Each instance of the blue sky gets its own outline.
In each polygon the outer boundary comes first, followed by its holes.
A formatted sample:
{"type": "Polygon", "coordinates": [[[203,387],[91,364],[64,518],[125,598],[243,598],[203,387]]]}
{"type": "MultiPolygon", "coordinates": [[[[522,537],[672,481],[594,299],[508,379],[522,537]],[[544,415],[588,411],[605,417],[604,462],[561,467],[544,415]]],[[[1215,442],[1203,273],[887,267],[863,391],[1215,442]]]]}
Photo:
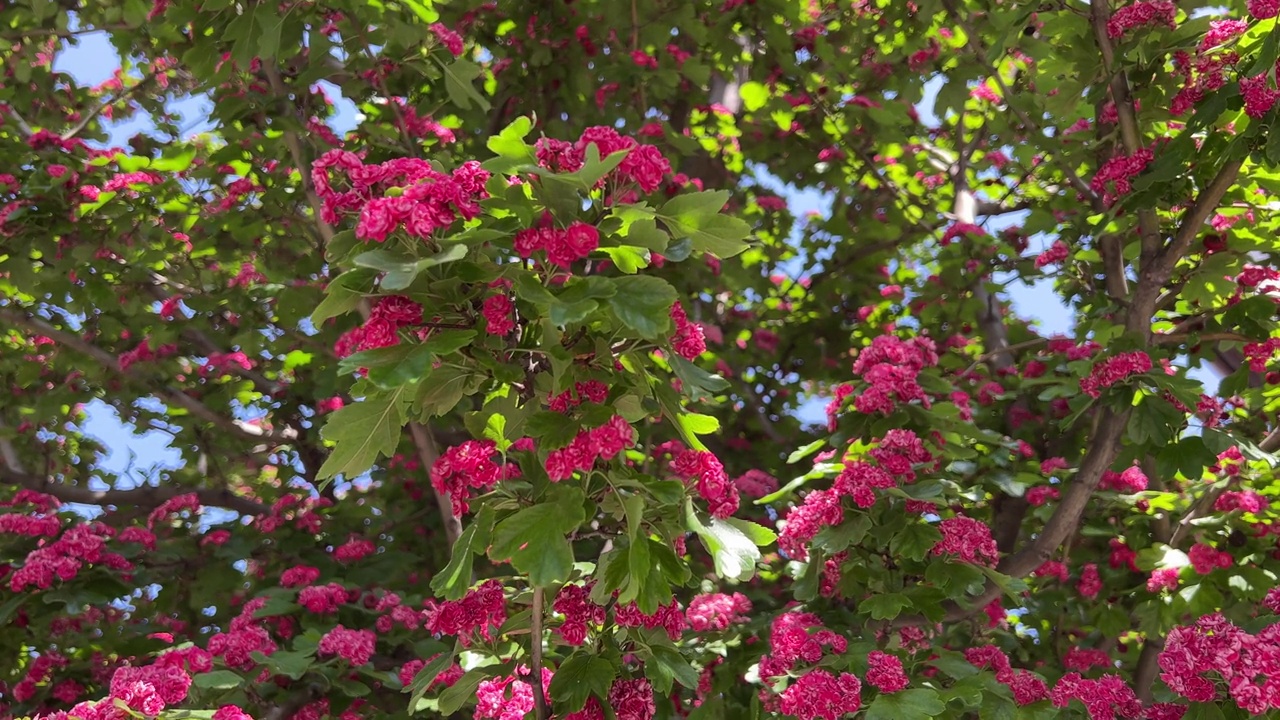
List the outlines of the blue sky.
{"type": "MultiPolygon", "coordinates": [[[[101,467],[114,474],[125,473],[136,481],[155,478],[159,470],[177,466],[181,455],[168,445],[169,435],[158,431],[138,433],[135,428],[122,422],[113,409],[96,400],[88,406],[84,431],[100,440],[109,450],[99,461],[101,467]]],[[[120,66],[120,58],[102,33],[80,36],[77,46],[73,48],[65,44],[55,61],[55,69],[69,73],[80,85],[96,85],[110,78],[120,66]]],[[[1018,315],[1037,321],[1044,333],[1068,333],[1071,329],[1071,314],[1052,292],[1052,280],[1042,279],[1031,285],[1015,283],[1009,285],[1007,292],[1018,315]]],[[[194,133],[207,129],[206,117],[212,105],[206,98],[189,98],[172,103],[171,110],[182,117],[181,126],[194,133]]],[[[816,191],[783,191],[792,212],[800,218],[813,211],[826,214],[830,204],[816,191]]],[[[336,88],[327,85],[326,90],[337,106],[339,112],[332,123],[339,132],[355,126],[356,107],[342,98],[336,88]]],[[[152,127],[149,119],[141,117],[111,126],[110,145],[122,145],[129,138],[152,127]]],[[[806,420],[820,418],[823,401],[806,404],[800,415],[806,420]]],[[[994,230],[1022,221],[1019,216],[1007,216],[999,223],[992,223],[988,226],[994,230]]]]}

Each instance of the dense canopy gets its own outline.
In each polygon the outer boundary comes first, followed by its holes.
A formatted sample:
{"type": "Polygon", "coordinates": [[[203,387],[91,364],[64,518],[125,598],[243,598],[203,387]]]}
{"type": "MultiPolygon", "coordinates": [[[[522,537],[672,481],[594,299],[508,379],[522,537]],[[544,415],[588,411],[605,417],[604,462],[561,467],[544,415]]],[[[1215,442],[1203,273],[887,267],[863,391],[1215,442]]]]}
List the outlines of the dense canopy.
{"type": "Polygon", "coordinates": [[[1052,718],[1223,718],[1280,712],[1280,569],[1278,228],[1280,0],[832,0],[14,0],[0,9],[0,375],[13,399],[0,405],[0,718],[303,720],[406,717],[517,720],[1052,718]],[[94,418],[113,413],[136,430],[161,432],[181,461],[149,477],[106,470],[94,418]],[[121,61],[111,80],[82,85],[61,61],[83,43],[106,38],[121,61]],[[1032,316],[1059,307],[1071,320],[1060,335],[1015,312],[1009,292],[1031,285],[1032,316]],[[209,111],[195,125],[175,108],[195,98],[209,111]]]}

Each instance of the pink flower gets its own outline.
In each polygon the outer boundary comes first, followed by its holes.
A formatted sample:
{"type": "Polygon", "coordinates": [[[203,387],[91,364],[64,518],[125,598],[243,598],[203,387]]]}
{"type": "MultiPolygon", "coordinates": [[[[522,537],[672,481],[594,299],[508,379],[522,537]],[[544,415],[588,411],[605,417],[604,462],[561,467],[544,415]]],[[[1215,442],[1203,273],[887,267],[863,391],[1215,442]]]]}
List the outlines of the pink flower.
{"type": "Polygon", "coordinates": [[[514,313],[515,309],[514,304],[504,293],[487,297],[483,304],[482,314],[486,322],[486,332],[493,335],[504,336],[510,334],[515,327],[514,313]]]}
{"type": "Polygon", "coordinates": [[[875,687],[882,693],[895,693],[909,686],[909,681],[904,671],[902,663],[898,657],[879,651],[872,651],[868,656],[869,669],[866,678],[867,682],[875,687]]]}
{"type": "Polygon", "coordinates": [[[1120,38],[1132,29],[1151,26],[1163,26],[1176,30],[1176,20],[1177,8],[1173,1],[1167,0],[1140,0],[1128,6],[1116,10],[1107,24],[1107,35],[1113,39],[1120,38]]]}
{"type": "Polygon", "coordinates": [[[376,636],[372,630],[354,630],[346,628],[339,624],[323,636],[319,642],[317,651],[320,656],[337,656],[345,659],[354,667],[359,667],[368,663],[374,654],[376,642],[376,636]]]}
{"type": "Polygon", "coordinates": [[[1147,372],[1152,368],[1151,358],[1144,351],[1135,351],[1116,355],[1095,364],[1088,376],[1081,381],[1081,390],[1095,399],[1101,396],[1101,389],[1108,388],[1129,377],[1147,372]]]}
{"type": "Polygon", "coordinates": [[[1060,263],[1068,258],[1070,254],[1069,247],[1061,240],[1057,240],[1051,247],[1040,254],[1036,259],[1034,264],[1036,268],[1042,268],[1048,265],[1060,263]]]}
{"type": "Polygon", "coordinates": [[[943,537],[935,545],[932,551],[933,555],[954,555],[964,562],[982,565],[994,566],[999,554],[989,527],[981,521],[963,516],[943,520],[938,527],[943,537]]]}
{"type": "Polygon", "coordinates": [[[1248,12],[1253,19],[1268,19],[1276,17],[1280,14],[1280,0],[1247,0],[1246,6],[1248,12]]]}
{"type": "Polygon", "coordinates": [[[858,711],[861,706],[861,684],[857,677],[849,673],[841,673],[838,678],[826,670],[815,669],[795,680],[782,694],[780,708],[783,713],[804,720],[837,720],[858,711]]]}
{"type": "Polygon", "coordinates": [[[675,327],[675,332],[672,338],[672,344],[677,354],[688,360],[694,360],[707,350],[704,332],[699,325],[690,322],[681,303],[677,301],[673,304],[670,315],[675,327]]]}

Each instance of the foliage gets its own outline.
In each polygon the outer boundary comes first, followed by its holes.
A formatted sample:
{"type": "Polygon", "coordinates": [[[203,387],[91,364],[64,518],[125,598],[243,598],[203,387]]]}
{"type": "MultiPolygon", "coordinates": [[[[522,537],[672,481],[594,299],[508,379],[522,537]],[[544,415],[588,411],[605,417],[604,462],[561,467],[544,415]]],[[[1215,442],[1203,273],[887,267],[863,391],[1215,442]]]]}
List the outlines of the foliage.
{"type": "Polygon", "coordinates": [[[0,373],[16,398],[0,414],[0,717],[316,718],[333,717],[620,718],[1231,717],[1280,709],[1276,521],[1277,251],[1277,2],[1138,2],[678,0],[292,2],[19,0],[0,9],[0,321],[0,373]],[[104,472],[84,407],[89,403],[168,436],[184,462],[156,479],[104,472]],[[114,80],[87,88],[56,67],[60,53],[98,33],[125,59],[114,80]],[[1070,310],[1071,336],[1051,336],[1015,313],[1006,298],[1013,285],[1032,282],[1070,310]],[[193,135],[171,108],[195,97],[211,101],[207,125],[193,135]],[[818,195],[828,210],[797,218],[783,196],[818,195]],[[151,129],[110,148],[109,131],[142,117],[151,129]],[[1224,374],[1206,389],[1202,363],[1224,374]]]}

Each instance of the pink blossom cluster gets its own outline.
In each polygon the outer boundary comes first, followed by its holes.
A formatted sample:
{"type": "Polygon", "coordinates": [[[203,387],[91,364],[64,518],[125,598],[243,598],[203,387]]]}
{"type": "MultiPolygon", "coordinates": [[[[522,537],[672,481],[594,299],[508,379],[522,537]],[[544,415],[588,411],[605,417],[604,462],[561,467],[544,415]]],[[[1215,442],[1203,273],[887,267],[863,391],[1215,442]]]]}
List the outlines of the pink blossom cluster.
{"type": "Polygon", "coordinates": [[[599,247],[599,232],[596,227],[576,221],[566,228],[560,229],[548,224],[519,231],[514,237],[514,249],[521,258],[529,259],[537,252],[545,252],[548,262],[565,270],[569,269],[575,261],[584,259],[599,247]]]}
{"type": "Polygon", "coordinates": [[[1066,669],[1083,673],[1094,667],[1109,667],[1114,664],[1109,655],[1106,651],[1095,648],[1074,647],[1068,649],[1063,659],[1063,664],[1066,669]]]}
{"type": "Polygon", "coordinates": [[[867,682],[878,689],[882,693],[892,693],[897,692],[909,686],[909,680],[905,673],[901,659],[896,656],[878,650],[870,652],[867,659],[869,667],[866,677],[867,682]]]}
{"type": "MultiPolygon", "coordinates": [[[[944,246],[949,245],[957,239],[972,236],[970,237],[981,238],[988,236],[986,230],[980,226],[972,223],[958,222],[947,227],[940,239],[939,243],[944,246]]],[[[999,101],[998,95],[993,101],[999,101]]]]}
{"type": "Polygon", "coordinates": [[[690,322],[680,301],[676,301],[671,308],[670,315],[675,329],[672,338],[672,345],[677,354],[688,360],[694,360],[706,351],[706,341],[702,327],[695,323],[690,322]]]}
{"type": "Polygon", "coordinates": [[[448,449],[437,458],[430,471],[432,485],[438,493],[447,494],[451,501],[453,513],[458,518],[470,511],[469,501],[474,491],[486,492],[505,477],[505,469],[494,461],[497,451],[496,443],[490,440],[469,440],[448,449]]]}
{"type": "Polygon", "coordinates": [[[1014,670],[1007,655],[996,646],[979,646],[965,650],[964,654],[967,661],[976,667],[993,671],[998,682],[1005,684],[1012,690],[1015,701],[1020,707],[1048,698],[1049,692],[1046,684],[1039,676],[1022,669],[1014,670]]]}
{"type": "Polygon", "coordinates": [[[364,324],[348,331],[335,342],[334,351],[338,357],[345,358],[353,353],[397,345],[400,341],[399,330],[422,324],[422,309],[419,304],[403,296],[384,296],[378,300],[364,324]]]}
{"type": "Polygon", "coordinates": [[[1028,489],[1025,494],[1025,498],[1030,505],[1034,507],[1042,506],[1049,502],[1060,498],[1060,492],[1057,487],[1050,485],[1044,485],[1042,486],[1035,486],[1028,489]]]}
{"type": "Polygon", "coordinates": [[[671,172],[671,165],[656,147],[639,143],[633,138],[622,136],[613,128],[598,126],[587,128],[575,143],[542,137],[536,144],[536,153],[539,165],[555,172],[578,172],[585,163],[587,146],[595,144],[601,158],[624,150],[629,151],[623,161],[599,183],[597,187],[603,187],[605,183],[611,181],[616,185],[634,184],[646,193],[655,191],[671,172]]]}
{"type": "Polygon", "coordinates": [[[740,500],[737,486],[730,480],[718,458],[712,452],[695,450],[684,450],[675,456],[671,464],[672,473],[687,482],[696,481],[695,488],[700,497],[707,503],[709,512],[713,517],[722,519],[731,516],[737,511],[740,500]]]}
{"type": "MultiPolygon", "coordinates": [[[[415,677],[424,667],[437,659],[440,655],[434,655],[426,660],[416,659],[405,663],[397,673],[403,687],[410,687],[415,677]]],[[[438,686],[443,687],[451,687],[465,672],[458,663],[454,662],[437,676],[428,686],[428,691],[438,686]]]]}
{"type": "Polygon", "coordinates": [[[556,631],[566,643],[572,646],[581,646],[585,641],[589,629],[602,625],[606,619],[606,609],[590,600],[592,585],[566,584],[557,594],[552,606],[553,611],[564,616],[564,621],[556,631]]]}
{"type": "MultiPolygon", "coordinates": [[[[900,403],[919,402],[927,409],[930,405],[930,400],[918,383],[917,376],[923,368],[935,366],[939,360],[933,341],[926,337],[917,337],[905,341],[891,335],[881,335],[873,339],[871,345],[860,352],[852,368],[852,373],[862,379],[866,385],[854,402],[855,409],[862,414],[890,414],[900,403]]],[[[828,407],[828,417],[833,415],[832,407],[828,407]]]]}
{"type": "Polygon", "coordinates": [[[1244,491],[1224,491],[1215,502],[1214,508],[1215,512],[1227,512],[1240,511],[1255,514],[1259,514],[1268,508],[1270,503],[1263,495],[1251,490],[1244,491]]]}
{"type": "Polygon", "coordinates": [[[1142,351],[1133,351],[1112,356],[1096,363],[1087,376],[1081,380],[1081,390],[1093,398],[1100,397],[1102,389],[1108,388],[1134,375],[1145,373],[1152,369],[1151,357],[1142,351]]]}
{"type": "Polygon", "coordinates": [[[350,594],[344,586],[335,582],[324,585],[314,585],[302,588],[298,594],[298,603],[311,613],[318,614],[326,614],[336,612],[340,607],[351,599],[350,594]]]}
{"type": "Polygon", "coordinates": [[[1261,118],[1267,115],[1280,99],[1280,92],[1271,78],[1270,73],[1264,72],[1259,75],[1240,79],[1239,84],[1246,114],[1251,118],[1261,118]]]}
{"type": "Polygon", "coordinates": [[[1170,0],[1139,0],[1132,4],[1116,10],[1107,23],[1107,33],[1110,38],[1115,39],[1122,37],[1131,30],[1144,27],[1161,26],[1176,29],[1177,6],[1170,0]]]}
{"type": "Polygon", "coordinates": [[[1247,10],[1252,18],[1262,20],[1277,17],[1280,13],[1280,0],[1247,0],[1246,5],[1247,10]]]}
{"type": "Polygon", "coordinates": [[[502,584],[499,580],[488,580],[470,591],[459,601],[429,601],[427,629],[434,633],[459,637],[466,646],[475,634],[487,641],[492,639],[492,632],[501,627],[507,618],[506,601],[502,584]]]}
{"type": "Polygon", "coordinates": [[[1249,634],[1217,612],[1200,618],[1191,625],[1174,628],[1167,635],[1164,649],[1158,657],[1161,676],[1170,689],[1194,702],[1214,702],[1218,700],[1220,685],[1208,676],[1216,674],[1232,699],[1244,710],[1259,715],[1280,707],[1280,667],[1275,659],[1280,656],[1280,624],[1268,625],[1255,635],[1249,634]]]}
{"type": "Polygon", "coordinates": [[[1063,240],[1056,240],[1052,246],[1041,253],[1037,256],[1034,262],[1034,266],[1039,269],[1049,265],[1061,263],[1070,256],[1070,248],[1063,240]]]}
{"type": "Polygon", "coordinates": [[[395,231],[401,228],[412,237],[427,239],[438,231],[447,229],[459,219],[472,220],[481,213],[479,201],[488,197],[485,186],[490,174],[473,161],[466,162],[450,174],[437,171],[426,160],[407,157],[394,159],[380,164],[366,165],[357,154],[334,148],[323,154],[312,166],[312,181],[323,203],[321,215],[324,221],[333,225],[339,224],[344,213],[359,213],[355,236],[366,241],[383,242],[395,231]],[[335,189],[331,170],[348,189],[340,191],[335,189]]]}
{"type": "Polygon", "coordinates": [[[777,491],[779,487],[779,480],[765,471],[752,468],[733,480],[734,484],[741,494],[754,498],[759,498],[767,496],[777,491]]]}
{"type": "Polygon", "coordinates": [[[279,648],[263,624],[263,620],[254,617],[255,613],[266,605],[266,597],[259,597],[245,604],[238,616],[232,619],[226,632],[216,634],[210,637],[207,647],[208,652],[215,657],[221,657],[228,667],[240,670],[250,670],[258,664],[252,657],[253,653],[258,652],[269,656],[279,648]]]}
{"type": "Polygon", "coordinates": [[[1163,590],[1173,590],[1178,587],[1179,579],[1179,570],[1175,568],[1159,568],[1152,571],[1146,585],[1148,592],[1157,593],[1163,590]]]}
{"type": "Polygon", "coordinates": [[[549,452],[545,462],[545,468],[551,481],[558,482],[571,478],[575,472],[588,472],[600,461],[607,462],[635,444],[635,430],[622,416],[614,415],[604,424],[598,427],[580,431],[568,446],[549,452]]]}
{"type": "Polygon", "coordinates": [[[86,565],[99,565],[118,570],[132,569],[132,564],[118,554],[106,551],[106,539],[112,531],[98,521],[71,526],[55,541],[38,547],[27,555],[23,563],[9,578],[9,589],[14,592],[21,592],[30,587],[46,590],[51,588],[56,580],[66,582],[75,578],[86,565]]]}
{"type": "Polygon", "coordinates": [[[696,632],[716,631],[721,633],[732,625],[745,621],[752,608],[750,600],[743,594],[706,593],[695,596],[690,602],[686,614],[689,626],[696,632]]]}
{"type": "Polygon", "coordinates": [[[607,399],[609,391],[608,386],[597,380],[589,380],[585,382],[576,382],[571,390],[566,390],[558,395],[550,397],[548,401],[548,408],[554,412],[566,413],[585,402],[602,403],[607,399]]]}
{"type": "Polygon", "coordinates": [[[191,677],[178,666],[170,664],[156,664],[142,667],[126,666],[118,668],[111,677],[108,696],[102,700],[81,702],[65,713],[60,711],[38,717],[42,720],[126,720],[138,714],[153,717],[162,713],[165,709],[181,702],[187,697],[192,681],[191,677]]]}
{"type": "Polygon", "coordinates": [[[1228,552],[1216,549],[1209,545],[1202,543],[1197,543],[1187,552],[1194,571],[1199,574],[1207,574],[1218,568],[1230,568],[1235,564],[1232,555],[1228,552]]]}
{"type": "Polygon", "coordinates": [[[679,639],[686,625],[685,615],[681,610],[677,601],[673,599],[668,604],[659,606],[653,614],[644,614],[634,602],[615,607],[614,618],[616,625],[623,627],[642,627],[646,629],[653,629],[662,628],[673,641],[679,639]]]}
{"type": "MultiPolygon", "coordinates": [[[[617,720],[651,720],[656,712],[656,707],[653,688],[647,679],[616,679],[610,689],[607,701],[617,720]]],[[[605,720],[605,715],[598,700],[592,695],[582,710],[566,715],[564,720],[605,720]]]]}
{"type": "Polygon", "coordinates": [[[779,549],[788,557],[800,561],[808,559],[808,543],[825,527],[840,525],[844,518],[844,510],[842,504],[842,497],[835,488],[825,490],[816,490],[807,494],[801,504],[792,508],[788,513],[777,541],[779,549]]]}
{"type": "Polygon", "coordinates": [[[149,339],[145,339],[132,350],[121,353],[118,357],[119,368],[123,372],[127,371],[132,365],[142,362],[149,362],[177,354],[179,348],[174,344],[166,344],[154,349],[151,346],[149,339]]]}
{"type": "Polygon", "coordinates": [[[1141,148],[1132,155],[1117,154],[1100,167],[1091,182],[1091,188],[1103,197],[1104,202],[1108,205],[1114,204],[1119,198],[1132,192],[1132,179],[1143,172],[1154,157],[1154,152],[1148,148],[1141,148]]]}
{"type": "MultiPolygon", "coordinates": [[[[510,676],[490,679],[481,682],[476,691],[477,704],[474,716],[477,720],[523,720],[525,716],[533,711],[535,704],[534,689],[530,683],[520,679],[516,676],[528,677],[530,670],[523,665],[516,668],[516,673],[510,676]]],[[[552,671],[544,667],[542,671],[541,691],[545,700],[549,703],[546,693],[553,676],[552,671]]]]}
{"type": "MultiPolygon", "coordinates": [[[[846,462],[842,470],[833,483],[832,491],[839,497],[850,497],[858,507],[866,509],[874,505],[877,498],[874,490],[896,487],[898,483],[892,475],[883,467],[860,461],[846,462]]],[[[886,452],[882,456],[902,457],[886,452]]],[[[910,472],[909,460],[906,460],[906,472],[910,472]]]]}
{"type": "Polygon", "coordinates": [[[1144,491],[1148,488],[1149,480],[1139,466],[1133,465],[1119,473],[1112,471],[1105,471],[1097,487],[1101,490],[1108,490],[1128,494],[1138,493],[1144,491]]]}
{"type": "Polygon", "coordinates": [[[1093,563],[1086,563],[1081,572],[1081,577],[1077,585],[1077,589],[1083,597],[1091,599],[1096,597],[1101,590],[1103,585],[1097,565],[1093,563]]]}
{"type": "Polygon", "coordinates": [[[1143,707],[1133,690],[1123,679],[1116,675],[1108,674],[1096,679],[1085,679],[1077,672],[1071,672],[1060,679],[1051,692],[1050,699],[1056,707],[1067,707],[1073,699],[1078,700],[1083,703],[1091,718],[1110,719],[1117,717],[1132,718],[1142,717],[1143,707]]]}
{"type": "Polygon", "coordinates": [[[482,304],[482,315],[485,320],[485,329],[488,334],[504,337],[510,334],[515,328],[515,306],[511,299],[504,293],[499,293],[487,297],[482,304]]]}
{"type": "Polygon", "coordinates": [[[373,631],[349,629],[339,624],[322,636],[317,649],[318,654],[322,656],[335,656],[343,658],[353,667],[360,667],[369,663],[373,656],[377,638],[373,631]]]}
{"type": "Polygon", "coordinates": [[[938,527],[943,536],[932,549],[932,554],[936,556],[953,556],[964,562],[980,565],[994,566],[999,558],[999,553],[989,527],[981,521],[964,516],[958,516],[941,521],[938,527]]]}
{"type": "Polygon", "coordinates": [[[820,662],[827,651],[836,654],[845,653],[848,643],[846,638],[824,627],[818,617],[811,613],[792,611],[781,614],[773,620],[770,632],[770,653],[760,658],[759,675],[763,678],[771,678],[786,675],[797,669],[801,663],[812,665],[820,662]]]}
{"type": "Polygon", "coordinates": [[[794,680],[790,686],[781,693],[779,709],[785,714],[803,720],[838,720],[858,711],[861,706],[861,683],[855,675],[845,672],[837,676],[824,669],[814,669],[794,680]]]}
{"type": "Polygon", "coordinates": [[[886,471],[899,477],[905,482],[913,482],[916,478],[914,468],[932,462],[934,457],[925,447],[923,442],[913,431],[904,429],[889,429],[868,454],[886,471]]]}
{"type": "Polygon", "coordinates": [[[1221,89],[1228,81],[1228,72],[1239,60],[1238,54],[1231,50],[1218,49],[1233,37],[1243,33],[1244,29],[1228,20],[1215,22],[1192,57],[1182,50],[1174,54],[1174,68],[1176,73],[1182,77],[1182,87],[1170,103],[1170,111],[1176,116],[1182,115],[1196,106],[1207,94],[1221,89]]]}
{"type": "Polygon", "coordinates": [[[1266,367],[1280,350],[1280,338],[1272,337],[1261,343],[1244,343],[1243,351],[1252,372],[1261,373],[1266,372],[1266,367]]]}
{"type": "Polygon", "coordinates": [[[289,568],[281,574],[280,585],[286,588],[291,588],[309,586],[319,579],[320,575],[320,569],[310,566],[300,565],[289,568]]]}

